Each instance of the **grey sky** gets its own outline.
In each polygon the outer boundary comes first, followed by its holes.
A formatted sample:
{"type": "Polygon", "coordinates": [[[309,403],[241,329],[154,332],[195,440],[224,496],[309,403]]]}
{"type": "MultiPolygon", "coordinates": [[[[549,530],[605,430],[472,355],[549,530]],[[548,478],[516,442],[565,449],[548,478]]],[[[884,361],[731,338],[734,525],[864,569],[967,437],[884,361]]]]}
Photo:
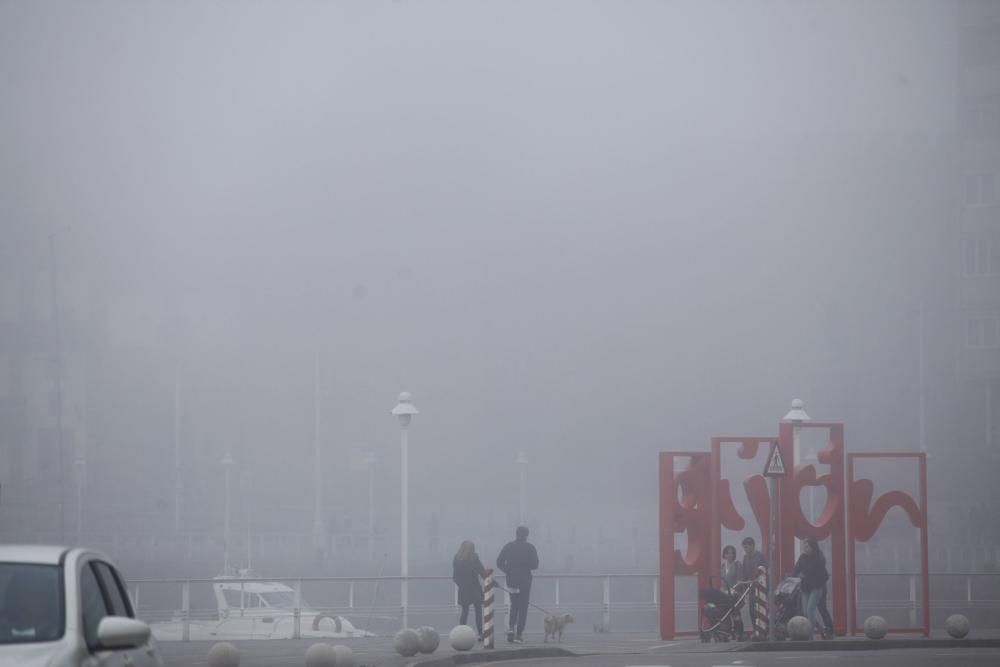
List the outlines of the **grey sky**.
{"type": "MultiPolygon", "coordinates": [[[[915,416],[913,311],[933,287],[951,195],[948,149],[955,107],[954,34],[948,2],[291,2],[0,3],[0,220],[22,230],[56,230],[68,261],[88,277],[81,301],[101,314],[113,353],[101,362],[131,390],[129,400],[164,431],[152,434],[105,417],[106,433],[129,433],[150,467],[167,463],[169,413],[162,413],[175,345],[191,405],[187,446],[204,449],[204,466],[231,446],[239,459],[282,465],[291,477],[309,472],[312,363],[319,354],[325,368],[324,439],[343,458],[371,445],[385,462],[387,494],[394,492],[397,429],[388,414],[399,390],[410,389],[423,412],[413,424],[415,511],[427,514],[467,497],[490,493],[510,506],[515,452],[524,447],[533,462],[533,501],[570,513],[574,504],[651,505],[655,451],[701,447],[720,432],[771,433],[793,395],[801,395],[818,417],[853,418],[854,448],[870,446],[886,434],[871,413],[888,410],[910,421],[915,416]],[[892,379],[859,376],[859,372],[894,370],[892,379]]],[[[333,471],[333,499],[347,505],[364,484],[333,471]]],[[[287,484],[273,493],[308,506],[309,487],[287,484]]],[[[913,426],[893,446],[911,445],[913,426]]]]}

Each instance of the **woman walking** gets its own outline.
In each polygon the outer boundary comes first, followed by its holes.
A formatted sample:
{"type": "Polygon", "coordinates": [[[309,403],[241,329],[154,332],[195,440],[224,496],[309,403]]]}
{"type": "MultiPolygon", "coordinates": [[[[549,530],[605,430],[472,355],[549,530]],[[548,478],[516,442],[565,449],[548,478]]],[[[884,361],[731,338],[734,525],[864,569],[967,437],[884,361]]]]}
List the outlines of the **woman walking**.
{"type": "Polygon", "coordinates": [[[484,578],[490,575],[493,571],[485,569],[475,549],[474,543],[468,540],[462,542],[453,560],[453,581],[458,587],[458,602],[461,607],[460,625],[467,625],[469,608],[474,606],[477,632],[482,641],[482,616],[483,592],[480,578],[484,578]]]}
{"type": "Polygon", "coordinates": [[[803,609],[805,616],[816,630],[826,637],[827,629],[818,616],[817,612],[829,575],[826,566],[826,560],[820,549],[817,541],[813,538],[805,538],[802,544],[802,552],[792,572],[792,576],[800,577],[803,602],[803,609]]]}

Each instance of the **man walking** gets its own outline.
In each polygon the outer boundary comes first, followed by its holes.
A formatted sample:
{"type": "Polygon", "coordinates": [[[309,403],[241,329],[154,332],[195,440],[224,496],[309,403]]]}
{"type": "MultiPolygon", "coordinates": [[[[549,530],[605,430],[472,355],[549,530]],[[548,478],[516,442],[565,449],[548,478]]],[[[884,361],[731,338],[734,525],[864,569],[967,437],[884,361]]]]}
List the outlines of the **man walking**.
{"type": "Polygon", "coordinates": [[[527,527],[519,526],[516,530],[516,539],[503,547],[497,559],[497,566],[506,576],[505,581],[511,597],[510,621],[507,636],[507,642],[523,643],[522,636],[525,625],[532,580],[532,571],[538,568],[539,562],[536,548],[526,540],[529,532],[527,527]]]}

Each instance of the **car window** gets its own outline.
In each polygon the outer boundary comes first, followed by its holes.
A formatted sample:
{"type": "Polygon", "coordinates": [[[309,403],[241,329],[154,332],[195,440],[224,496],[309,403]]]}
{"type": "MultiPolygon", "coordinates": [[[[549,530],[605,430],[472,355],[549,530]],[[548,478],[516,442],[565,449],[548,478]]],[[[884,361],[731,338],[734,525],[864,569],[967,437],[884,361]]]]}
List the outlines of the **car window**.
{"type": "Polygon", "coordinates": [[[62,636],[64,629],[63,592],[59,566],[16,563],[0,563],[0,644],[52,641],[62,636]]]}
{"type": "Polygon", "coordinates": [[[119,579],[113,569],[107,563],[101,562],[94,562],[93,566],[103,587],[108,602],[110,606],[111,614],[116,616],[131,617],[131,609],[119,579]]]}
{"type": "Polygon", "coordinates": [[[86,564],[81,568],[80,583],[80,595],[82,610],[82,621],[85,640],[91,650],[98,649],[97,628],[101,620],[109,614],[97,577],[90,564],[86,564]]]}

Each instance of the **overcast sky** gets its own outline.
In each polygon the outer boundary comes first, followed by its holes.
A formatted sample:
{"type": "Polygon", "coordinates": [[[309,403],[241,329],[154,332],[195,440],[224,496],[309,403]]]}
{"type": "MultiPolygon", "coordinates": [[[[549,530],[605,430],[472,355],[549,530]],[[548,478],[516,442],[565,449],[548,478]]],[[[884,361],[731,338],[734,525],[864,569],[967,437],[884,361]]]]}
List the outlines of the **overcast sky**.
{"type": "MultiPolygon", "coordinates": [[[[54,3],[5,0],[0,8],[0,220],[22,231],[56,230],[67,261],[88,277],[113,350],[102,362],[128,381],[133,401],[164,405],[175,348],[188,401],[186,445],[266,463],[285,450],[302,454],[283,465],[308,475],[314,359],[323,363],[323,439],[339,458],[374,448],[384,463],[386,494],[394,493],[397,430],[388,413],[399,390],[411,390],[422,413],[412,425],[416,512],[424,514],[490,493],[511,507],[516,451],[523,448],[532,460],[532,503],[565,509],[581,503],[651,506],[657,450],[706,448],[712,434],[772,434],[792,397],[801,396],[815,417],[854,418],[854,449],[879,434],[871,413],[888,410],[912,422],[916,409],[913,315],[940,266],[951,266],[942,246],[954,200],[949,152],[956,102],[952,3],[916,1],[795,2],[461,2],[457,1],[54,3]],[[143,366],[124,350],[151,349],[143,366]]],[[[163,461],[170,420],[144,441],[150,461],[163,461]]],[[[357,475],[329,493],[345,505],[364,479],[357,475]]],[[[911,446],[916,426],[895,434],[894,446],[911,446]]],[[[310,486],[281,488],[308,505],[310,486]]]]}

